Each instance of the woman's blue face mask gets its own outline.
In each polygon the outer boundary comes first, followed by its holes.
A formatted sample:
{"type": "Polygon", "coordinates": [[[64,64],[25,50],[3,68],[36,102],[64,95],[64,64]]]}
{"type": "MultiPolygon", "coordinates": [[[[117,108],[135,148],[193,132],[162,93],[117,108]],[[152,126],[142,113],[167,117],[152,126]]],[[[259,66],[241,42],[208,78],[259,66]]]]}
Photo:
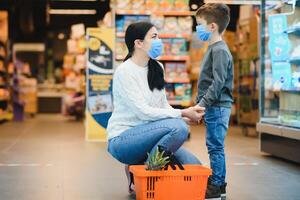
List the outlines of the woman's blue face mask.
{"type": "Polygon", "coordinates": [[[196,28],[196,32],[200,40],[205,41],[207,41],[211,39],[212,33],[213,32],[207,31],[206,30],[204,25],[197,25],[196,28]]]}
{"type": "Polygon", "coordinates": [[[161,39],[153,39],[151,43],[151,47],[147,53],[150,58],[155,59],[160,56],[161,56],[163,49],[163,44],[161,39]]]}

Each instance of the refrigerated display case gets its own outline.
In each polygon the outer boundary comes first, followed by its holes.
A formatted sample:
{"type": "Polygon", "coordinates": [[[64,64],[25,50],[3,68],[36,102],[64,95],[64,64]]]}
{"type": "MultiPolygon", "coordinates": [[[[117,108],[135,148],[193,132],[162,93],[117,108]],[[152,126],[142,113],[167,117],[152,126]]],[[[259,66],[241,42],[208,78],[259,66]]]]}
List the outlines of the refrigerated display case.
{"type": "Polygon", "coordinates": [[[261,11],[261,59],[260,82],[260,99],[259,103],[260,115],[260,120],[257,124],[257,130],[260,134],[260,147],[261,151],[289,160],[300,163],[300,0],[282,0],[274,1],[262,0],[261,11]]]}

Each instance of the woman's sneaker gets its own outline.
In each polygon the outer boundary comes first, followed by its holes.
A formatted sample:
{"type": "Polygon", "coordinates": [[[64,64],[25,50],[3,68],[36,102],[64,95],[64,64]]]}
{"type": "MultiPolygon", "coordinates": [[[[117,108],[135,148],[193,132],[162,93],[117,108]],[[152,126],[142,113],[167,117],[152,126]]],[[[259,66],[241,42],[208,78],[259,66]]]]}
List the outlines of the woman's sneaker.
{"type": "Polygon", "coordinates": [[[125,165],[125,171],[128,182],[128,193],[131,195],[135,195],[134,182],[133,174],[129,171],[129,165],[125,165]]]}

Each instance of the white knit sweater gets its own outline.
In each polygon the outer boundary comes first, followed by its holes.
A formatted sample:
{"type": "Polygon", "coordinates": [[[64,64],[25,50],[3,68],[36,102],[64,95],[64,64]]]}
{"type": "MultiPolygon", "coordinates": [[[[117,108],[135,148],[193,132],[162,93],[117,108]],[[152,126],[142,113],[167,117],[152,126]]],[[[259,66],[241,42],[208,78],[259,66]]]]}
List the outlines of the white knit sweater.
{"type": "Polygon", "coordinates": [[[152,92],[149,88],[147,79],[148,67],[143,67],[136,65],[130,58],[117,68],[114,74],[113,81],[113,101],[114,109],[111,117],[109,120],[107,130],[109,139],[110,139],[119,135],[126,130],[141,124],[143,124],[165,118],[174,118],[181,117],[181,111],[178,109],[174,109],[168,104],[164,88],[160,91],[156,89],[152,92]]]}

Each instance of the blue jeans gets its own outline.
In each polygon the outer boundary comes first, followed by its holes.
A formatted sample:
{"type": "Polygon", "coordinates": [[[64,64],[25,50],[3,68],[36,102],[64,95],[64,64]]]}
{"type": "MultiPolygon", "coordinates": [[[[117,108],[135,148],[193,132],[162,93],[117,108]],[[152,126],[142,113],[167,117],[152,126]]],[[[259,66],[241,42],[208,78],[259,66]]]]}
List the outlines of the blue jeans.
{"type": "Polygon", "coordinates": [[[152,154],[159,144],[161,146],[166,150],[173,152],[176,158],[183,164],[200,164],[200,161],[193,155],[185,149],[181,147],[186,140],[188,135],[188,128],[186,124],[182,119],[176,118],[169,118],[160,120],[137,126],[125,131],[118,136],[113,138],[109,140],[108,146],[108,150],[111,155],[119,161],[125,164],[133,165],[142,164],[147,160],[147,153],[152,154]]]}
{"type": "Polygon", "coordinates": [[[226,171],[226,166],[224,148],[224,142],[228,127],[231,112],[231,108],[219,107],[212,107],[214,106],[206,108],[204,117],[206,128],[206,145],[208,150],[210,162],[211,167],[213,172],[210,178],[211,183],[215,185],[222,185],[225,183],[226,171]]]}

